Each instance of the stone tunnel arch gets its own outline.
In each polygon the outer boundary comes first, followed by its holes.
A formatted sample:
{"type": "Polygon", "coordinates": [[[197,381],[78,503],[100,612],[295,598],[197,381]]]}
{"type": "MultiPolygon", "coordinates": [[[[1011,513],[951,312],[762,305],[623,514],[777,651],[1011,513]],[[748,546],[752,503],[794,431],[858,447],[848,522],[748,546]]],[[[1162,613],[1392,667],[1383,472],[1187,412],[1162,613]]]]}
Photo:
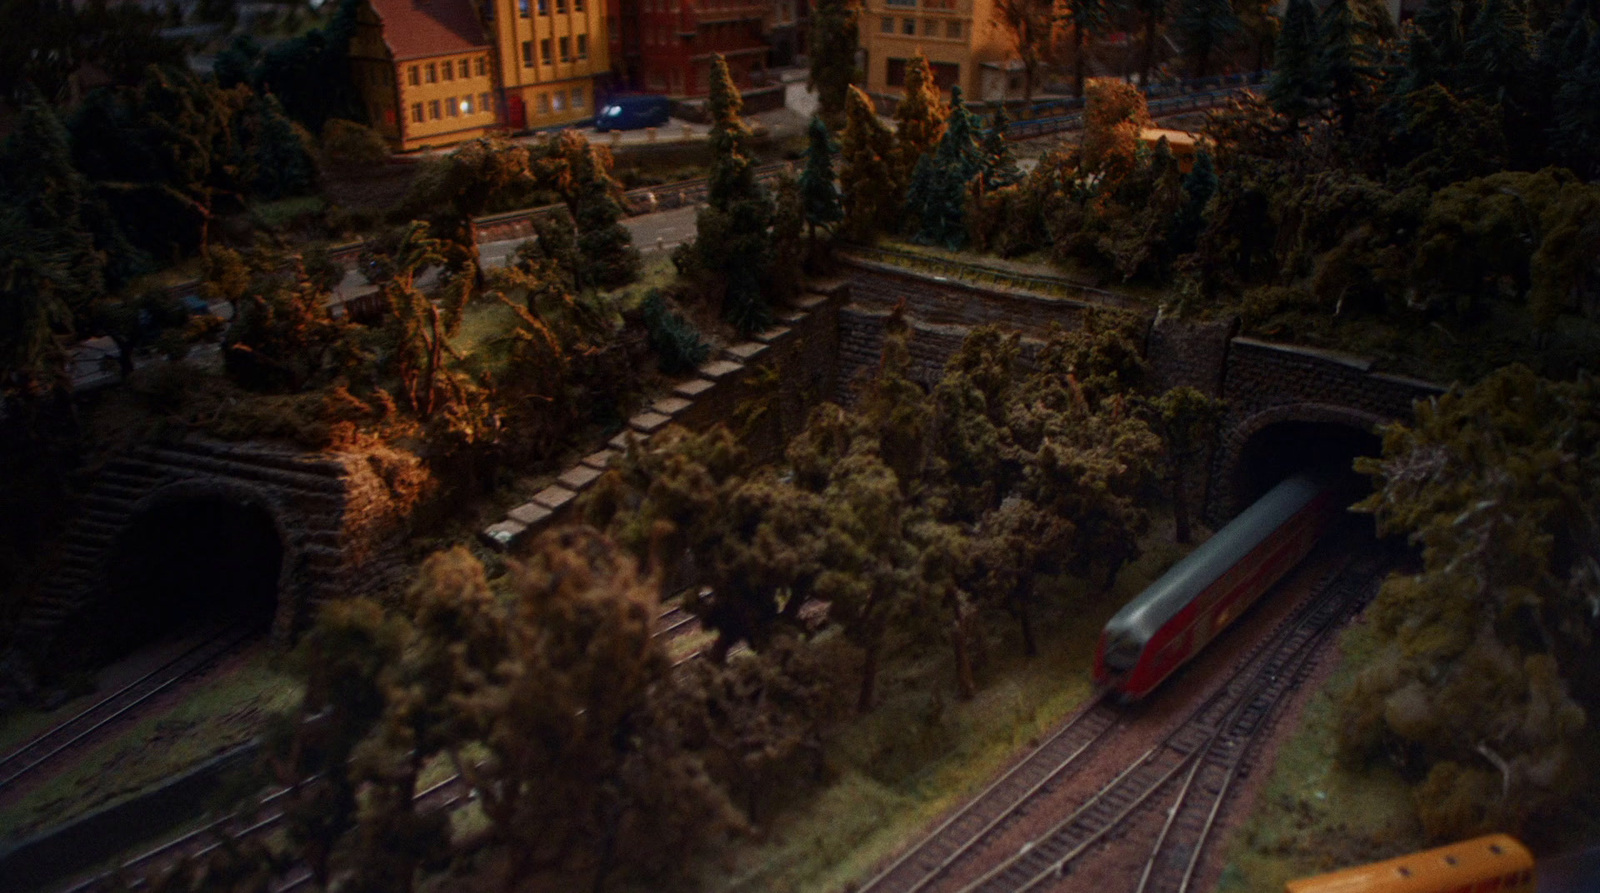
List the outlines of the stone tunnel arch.
{"type": "Polygon", "coordinates": [[[1357,490],[1366,488],[1366,479],[1351,472],[1350,463],[1357,456],[1378,454],[1382,444],[1375,427],[1389,420],[1367,411],[1326,404],[1301,403],[1275,406],[1242,419],[1227,430],[1215,463],[1208,519],[1214,524],[1226,521],[1284,477],[1300,471],[1312,470],[1342,477],[1357,490]]]}
{"type": "Polygon", "coordinates": [[[98,649],[110,658],[168,634],[221,625],[246,627],[277,638],[293,624],[299,609],[295,573],[299,525],[269,491],[229,479],[192,479],[167,483],[137,502],[128,523],[107,548],[103,565],[102,603],[92,612],[100,617],[98,649]]]}

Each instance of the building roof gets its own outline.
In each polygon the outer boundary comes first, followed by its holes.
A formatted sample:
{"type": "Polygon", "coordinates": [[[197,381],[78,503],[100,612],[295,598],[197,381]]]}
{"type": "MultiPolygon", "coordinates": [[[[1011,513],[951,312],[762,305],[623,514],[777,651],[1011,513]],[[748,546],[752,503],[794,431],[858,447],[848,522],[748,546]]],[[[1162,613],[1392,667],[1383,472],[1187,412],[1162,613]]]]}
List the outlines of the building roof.
{"type": "Polygon", "coordinates": [[[451,54],[486,48],[488,44],[482,25],[470,0],[368,0],[382,21],[384,40],[397,61],[451,54]]]}

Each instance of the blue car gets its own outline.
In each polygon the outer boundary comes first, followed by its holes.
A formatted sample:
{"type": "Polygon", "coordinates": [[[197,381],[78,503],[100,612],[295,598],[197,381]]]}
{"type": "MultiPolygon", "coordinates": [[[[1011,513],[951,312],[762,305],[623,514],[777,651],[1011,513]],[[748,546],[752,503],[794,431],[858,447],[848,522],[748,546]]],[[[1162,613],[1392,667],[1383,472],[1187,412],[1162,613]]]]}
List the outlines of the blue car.
{"type": "Polygon", "coordinates": [[[594,126],[597,131],[626,130],[665,125],[669,118],[670,102],[667,96],[640,94],[636,95],[621,95],[613,98],[596,114],[594,126]]]}

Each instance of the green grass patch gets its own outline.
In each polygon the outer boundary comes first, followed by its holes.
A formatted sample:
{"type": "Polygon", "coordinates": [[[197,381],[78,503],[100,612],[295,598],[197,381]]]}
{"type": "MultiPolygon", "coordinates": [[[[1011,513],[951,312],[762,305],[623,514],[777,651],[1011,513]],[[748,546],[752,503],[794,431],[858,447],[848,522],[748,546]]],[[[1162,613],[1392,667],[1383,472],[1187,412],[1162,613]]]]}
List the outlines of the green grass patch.
{"type": "Polygon", "coordinates": [[[979,695],[967,703],[956,700],[952,662],[943,650],[897,657],[882,669],[877,709],[838,728],[827,744],[828,781],[779,814],[760,839],[737,844],[702,870],[699,889],[732,893],[781,893],[804,890],[837,890],[861,881],[888,854],[921,835],[940,813],[980,791],[1019,751],[1037,745],[1042,735],[1092,694],[1091,663],[1098,632],[1112,613],[1189,550],[1153,536],[1147,540],[1145,555],[1122,573],[1111,592],[1099,592],[1074,579],[1047,581],[1046,605],[1036,619],[1040,654],[1031,660],[1023,655],[1015,625],[998,620],[991,625],[987,666],[981,670],[979,695]]]}
{"type": "Polygon", "coordinates": [[[1340,662],[1326,686],[1308,702],[1300,728],[1279,752],[1267,784],[1250,817],[1241,824],[1228,845],[1226,866],[1217,889],[1218,893],[1281,893],[1288,880],[1414,851],[1426,846],[1405,781],[1387,765],[1354,770],[1340,765],[1335,758],[1341,698],[1378,649],[1377,639],[1369,625],[1352,626],[1339,640],[1340,662]]]}
{"type": "Polygon", "coordinates": [[[299,683],[276,666],[276,656],[264,647],[228,675],[213,678],[172,709],[143,719],[100,744],[42,784],[0,809],[0,826],[11,836],[24,836],[126,798],[258,735],[272,715],[293,708],[300,699],[299,683]]]}

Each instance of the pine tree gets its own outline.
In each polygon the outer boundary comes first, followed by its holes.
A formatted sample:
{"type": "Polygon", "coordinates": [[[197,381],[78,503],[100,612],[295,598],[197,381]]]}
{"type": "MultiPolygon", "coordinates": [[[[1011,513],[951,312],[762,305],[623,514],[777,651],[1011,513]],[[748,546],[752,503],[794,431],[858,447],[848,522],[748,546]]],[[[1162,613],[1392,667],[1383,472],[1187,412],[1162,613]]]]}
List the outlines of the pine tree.
{"type": "Polygon", "coordinates": [[[1217,191],[1219,184],[1210,152],[1202,148],[1197,151],[1191,171],[1183,177],[1182,188],[1185,198],[1175,218],[1170,238],[1171,253],[1176,256],[1194,251],[1200,233],[1205,225],[1205,208],[1217,191]]]}
{"type": "Polygon", "coordinates": [[[1484,0],[1472,24],[1466,46],[1464,74],[1469,85],[1480,95],[1493,102],[1505,102],[1509,95],[1518,94],[1531,66],[1530,37],[1522,12],[1512,0],[1484,0]]]}
{"type": "Polygon", "coordinates": [[[300,126],[287,117],[275,96],[268,94],[255,100],[252,132],[248,148],[253,174],[251,181],[252,190],[260,197],[269,200],[304,194],[315,188],[316,170],[311,154],[311,138],[300,126]]]}
{"type": "Polygon", "coordinates": [[[842,227],[848,238],[867,242],[890,226],[899,209],[902,184],[896,159],[894,135],[879,120],[867,95],[853,85],[848,92],[847,121],[842,140],[840,181],[845,214],[842,227]]]}
{"type": "Polygon", "coordinates": [[[1006,138],[1008,120],[1003,104],[996,109],[989,127],[985,130],[980,143],[981,169],[979,175],[978,187],[980,194],[985,195],[995,190],[1009,186],[1021,181],[1023,176],[1012,154],[1009,142],[1006,138]]]}
{"type": "Polygon", "coordinates": [[[726,213],[736,201],[760,197],[760,186],[755,182],[750,146],[751,130],[740,114],[742,107],[742,98],[732,79],[724,57],[719,53],[712,62],[710,92],[707,107],[711,117],[709,140],[712,156],[712,164],[708,179],[708,205],[726,213]]]}
{"type": "Polygon", "coordinates": [[[1240,23],[1228,0],[1179,0],[1178,12],[1174,19],[1173,28],[1186,56],[1191,59],[1191,75],[1196,78],[1205,77],[1208,72],[1212,55],[1222,46],[1229,37],[1240,30],[1240,23]]]}
{"type": "Polygon", "coordinates": [[[1572,70],[1559,89],[1556,99],[1557,115],[1551,134],[1552,146],[1564,162],[1585,177],[1600,176],[1600,29],[1596,29],[1590,38],[1582,63],[1572,70]]]}
{"type": "Polygon", "coordinates": [[[811,62],[809,87],[817,93],[820,116],[835,129],[841,126],[844,119],[848,89],[857,76],[856,59],[859,38],[858,31],[859,5],[851,0],[820,0],[812,7],[810,39],[811,62]]]}
{"type": "Polygon", "coordinates": [[[837,148],[822,117],[813,116],[808,129],[809,144],[806,154],[806,163],[799,180],[804,216],[814,242],[817,227],[827,227],[843,219],[844,212],[833,168],[833,153],[837,148]]]}
{"type": "Polygon", "coordinates": [[[918,221],[918,241],[957,249],[965,240],[964,208],[969,185],[982,169],[983,163],[976,137],[977,117],[965,107],[960,86],[952,89],[952,101],[946,128],[935,151],[924,156],[917,173],[926,175],[920,180],[914,179],[907,196],[908,216],[918,221]]]}
{"type": "Polygon", "coordinates": [[[1319,73],[1317,12],[1311,0],[1289,0],[1283,26],[1276,45],[1274,68],[1268,91],[1268,97],[1276,111],[1297,121],[1309,115],[1317,98],[1322,94],[1319,73]]]}
{"type": "Polygon", "coordinates": [[[1376,75],[1370,25],[1357,15],[1351,0],[1334,0],[1323,11],[1319,23],[1321,50],[1319,59],[1321,80],[1343,123],[1349,127],[1355,122],[1357,105],[1369,94],[1372,81],[1376,75]]]}
{"type": "Polygon", "coordinates": [[[1428,0],[1415,19],[1415,25],[1421,37],[1426,40],[1435,69],[1435,79],[1448,88],[1453,87],[1459,80],[1459,69],[1464,62],[1465,46],[1461,16],[1460,0],[1428,0]]]}
{"type": "Polygon", "coordinates": [[[906,66],[904,94],[895,112],[898,178],[901,183],[909,182],[921,157],[935,147],[944,131],[947,112],[925,55],[919,50],[906,66]]]}

